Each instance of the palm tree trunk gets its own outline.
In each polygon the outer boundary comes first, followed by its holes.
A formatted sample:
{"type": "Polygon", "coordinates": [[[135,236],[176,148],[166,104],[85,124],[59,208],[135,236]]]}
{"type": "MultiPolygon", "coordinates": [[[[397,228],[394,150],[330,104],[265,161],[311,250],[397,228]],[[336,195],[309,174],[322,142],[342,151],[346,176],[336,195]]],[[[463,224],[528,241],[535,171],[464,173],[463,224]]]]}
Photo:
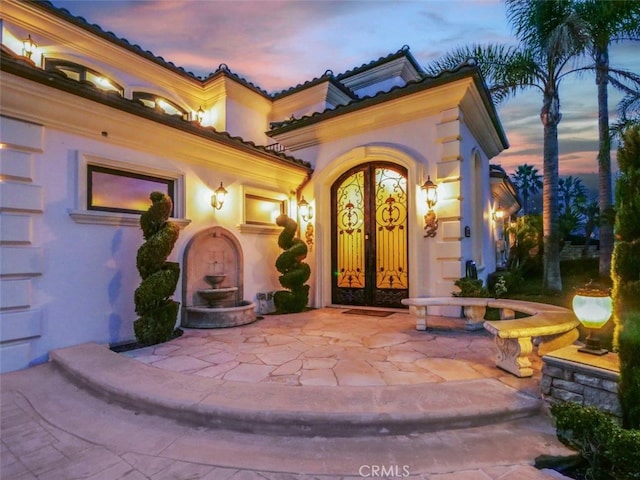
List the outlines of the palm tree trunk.
{"type": "Polygon", "coordinates": [[[598,92],[598,112],[599,146],[598,162],[599,172],[599,197],[600,219],[600,244],[599,273],[600,277],[610,277],[611,260],[614,243],[614,237],[611,212],[612,206],[612,188],[608,104],[608,76],[609,58],[607,49],[596,49],[596,80],[598,92]]]}
{"type": "Polygon", "coordinates": [[[545,91],[544,105],[540,115],[544,128],[543,171],[543,289],[552,292],[562,292],[560,265],[559,211],[558,192],[559,168],[558,127],[561,117],[559,109],[559,101],[557,90],[550,93],[545,91]]]}

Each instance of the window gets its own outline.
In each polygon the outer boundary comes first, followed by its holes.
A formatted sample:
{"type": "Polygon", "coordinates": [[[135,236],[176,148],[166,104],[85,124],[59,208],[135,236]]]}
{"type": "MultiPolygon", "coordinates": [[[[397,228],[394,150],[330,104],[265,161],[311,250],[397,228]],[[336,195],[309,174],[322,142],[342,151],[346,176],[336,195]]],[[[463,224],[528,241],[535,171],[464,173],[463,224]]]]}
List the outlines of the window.
{"type": "Polygon", "coordinates": [[[96,71],[79,64],[62,60],[47,58],[45,61],[45,70],[60,73],[70,79],[80,82],[87,82],[102,90],[115,92],[123,97],[124,89],[114,81],[96,71]]]}
{"type": "Polygon", "coordinates": [[[283,200],[281,200],[250,194],[245,194],[245,224],[273,226],[278,216],[285,213],[285,205],[283,200]]]}
{"type": "Polygon", "coordinates": [[[150,93],[142,92],[133,92],[132,96],[134,100],[138,101],[147,107],[161,110],[163,112],[170,115],[175,115],[184,116],[187,112],[176,104],[167,99],[150,93]]]}
{"type": "Polygon", "coordinates": [[[138,164],[113,160],[82,152],[78,152],[77,170],[76,209],[69,212],[75,223],[103,224],[139,227],[140,213],[146,211],[151,204],[149,194],[154,191],[164,192],[172,198],[173,202],[172,220],[183,227],[191,222],[185,218],[185,178],[182,172],[161,169],[145,164],[138,164]]]}
{"type": "Polygon", "coordinates": [[[128,213],[141,213],[147,210],[150,204],[149,196],[152,191],[160,191],[168,195],[174,203],[174,180],[124,171],[88,164],[87,169],[87,209],[92,210],[128,213]]]}
{"type": "Polygon", "coordinates": [[[242,233],[273,234],[278,234],[283,230],[275,223],[278,216],[288,212],[289,205],[288,198],[286,194],[245,186],[243,193],[243,223],[238,227],[242,233]]]}

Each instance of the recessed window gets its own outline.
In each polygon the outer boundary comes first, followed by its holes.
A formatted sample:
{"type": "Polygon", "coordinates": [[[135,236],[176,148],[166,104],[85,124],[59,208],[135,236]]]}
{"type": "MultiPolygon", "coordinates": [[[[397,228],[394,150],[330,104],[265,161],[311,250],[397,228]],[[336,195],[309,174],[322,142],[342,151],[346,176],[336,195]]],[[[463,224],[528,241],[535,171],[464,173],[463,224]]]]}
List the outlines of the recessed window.
{"type": "Polygon", "coordinates": [[[245,194],[245,224],[258,225],[273,226],[278,216],[285,213],[285,200],[271,198],[250,194],[245,194]]]}
{"type": "Polygon", "coordinates": [[[166,194],[174,200],[174,180],[104,167],[96,165],[87,164],[87,210],[93,210],[124,213],[141,213],[147,210],[151,203],[149,196],[154,191],[159,191],[166,194]]]}
{"type": "Polygon", "coordinates": [[[115,92],[123,97],[124,89],[112,80],[96,71],[76,63],[62,60],[47,58],[45,61],[45,70],[60,73],[70,79],[80,82],[87,82],[102,90],[115,92]]]}
{"type": "Polygon", "coordinates": [[[146,92],[133,92],[132,96],[134,100],[138,101],[144,105],[150,108],[158,109],[169,115],[177,115],[182,116],[186,114],[187,112],[176,104],[165,98],[146,92]]]}

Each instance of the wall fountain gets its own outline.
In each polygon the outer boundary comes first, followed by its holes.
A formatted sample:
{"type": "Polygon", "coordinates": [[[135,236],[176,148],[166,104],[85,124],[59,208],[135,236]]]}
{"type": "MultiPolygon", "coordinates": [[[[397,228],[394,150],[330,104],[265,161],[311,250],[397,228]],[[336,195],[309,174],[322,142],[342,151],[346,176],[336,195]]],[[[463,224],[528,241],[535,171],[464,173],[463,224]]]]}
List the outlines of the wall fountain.
{"type": "Polygon", "coordinates": [[[183,304],[181,326],[187,328],[220,328],[244,325],[256,320],[255,310],[256,304],[243,299],[243,258],[240,244],[232,233],[221,227],[211,227],[196,234],[190,241],[185,250],[183,262],[183,304]]]}

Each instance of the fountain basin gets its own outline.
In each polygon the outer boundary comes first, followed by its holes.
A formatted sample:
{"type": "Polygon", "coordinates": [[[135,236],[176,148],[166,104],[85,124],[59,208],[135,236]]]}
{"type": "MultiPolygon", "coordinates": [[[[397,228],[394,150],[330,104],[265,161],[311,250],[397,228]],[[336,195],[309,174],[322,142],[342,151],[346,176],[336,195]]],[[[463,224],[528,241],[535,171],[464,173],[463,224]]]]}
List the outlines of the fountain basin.
{"type": "Polygon", "coordinates": [[[187,307],[182,319],[181,326],[187,328],[223,328],[243,325],[251,323],[256,320],[255,310],[256,304],[248,301],[240,301],[236,306],[215,308],[200,306],[187,307]]]}
{"type": "Polygon", "coordinates": [[[213,289],[218,288],[218,285],[222,283],[225,279],[226,278],[226,274],[213,274],[209,275],[205,275],[205,280],[213,289]]]}
{"type": "Polygon", "coordinates": [[[237,292],[238,288],[236,287],[229,287],[225,288],[216,288],[210,289],[198,290],[197,293],[200,297],[206,301],[209,307],[222,307],[225,300],[227,300],[237,292]]]}

